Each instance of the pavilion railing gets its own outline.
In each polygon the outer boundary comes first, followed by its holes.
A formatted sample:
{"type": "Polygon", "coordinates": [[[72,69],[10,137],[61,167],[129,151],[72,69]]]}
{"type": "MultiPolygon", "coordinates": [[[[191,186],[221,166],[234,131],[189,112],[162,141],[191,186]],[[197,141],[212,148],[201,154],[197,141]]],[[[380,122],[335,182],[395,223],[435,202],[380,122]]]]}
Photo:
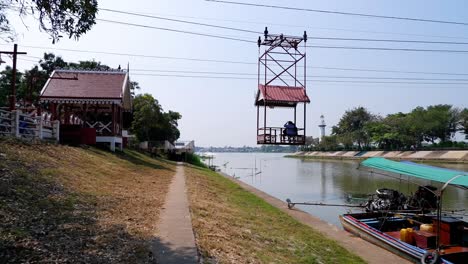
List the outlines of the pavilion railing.
{"type": "Polygon", "coordinates": [[[112,130],[113,126],[113,122],[111,121],[86,121],[85,123],[85,127],[92,128],[96,129],[96,135],[101,136],[108,136],[121,135],[121,133],[122,133],[120,124],[116,121],[114,133],[112,130]]]}
{"type": "Polygon", "coordinates": [[[32,139],[44,139],[53,140],[57,142],[59,141],[59,131],[60,125],[59,121],[48,121],[42,116],[32,116],[26,113],[23,113],[19,110],[9,111],[0,109],[0,136],[11,136],[19,138],[32,139]]]}
{"type": "Polygon", "coordinates": [[[262,127],[258,129],[257,136],[257,144],[265,144],[288,145],[300,145],[305,143],[304,128],[297,128],[297,134],[293,135],[287,134],[284,127],[262,127]]]}

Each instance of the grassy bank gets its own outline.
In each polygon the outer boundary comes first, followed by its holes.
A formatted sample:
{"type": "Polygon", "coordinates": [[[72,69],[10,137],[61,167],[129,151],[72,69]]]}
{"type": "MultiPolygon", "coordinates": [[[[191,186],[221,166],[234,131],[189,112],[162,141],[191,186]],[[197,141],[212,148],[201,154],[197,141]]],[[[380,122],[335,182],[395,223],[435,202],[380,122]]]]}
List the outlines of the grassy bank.
{"type": "Polygon", "coordinates": [[[153,262],[153,257],[149,248],[151,242],[157,232],[156,225],[160,209],[174,172],[174,165],[167,162],[155,160],[135,152],[127,152],[115,155],[108,152],[92,148],[80,148],[43,144],[22,143],[14,140],[0,139],[0,263],[49,262],[68,263],[144,263],[153,262]]]}
{"type": "Polygon", "coordinates": [[[218,174],[205,169],[195,168],[186,169],[193,224],[197,242],[206,263],[364,263],[361,259],[347,251],[335,242],[328,239],[319,233],[304,225],[252,194],[246,191],[236,184],[218,174]]]}

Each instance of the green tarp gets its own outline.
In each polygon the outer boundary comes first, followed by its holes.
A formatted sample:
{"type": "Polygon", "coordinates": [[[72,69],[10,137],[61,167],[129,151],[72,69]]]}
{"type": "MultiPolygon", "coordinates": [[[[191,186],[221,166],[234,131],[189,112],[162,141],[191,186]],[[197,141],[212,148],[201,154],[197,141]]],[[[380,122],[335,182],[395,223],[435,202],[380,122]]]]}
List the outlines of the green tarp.
{"type": "Polygon", "coordinates": [[[453,185],[458,185],[468,187],[468,172],[458,171],[451,170],[442,168],[423,165],[412,163],[402,162],[398,162],[379,157],[374,158],[369,158],[360,164],[366,167],[378,169],[384,171],[405,175],[411,176],[427,180],[435,181],[445,183],[454,177],[458,175],[464,175],[457,178],[449,183],[453,185]]]}

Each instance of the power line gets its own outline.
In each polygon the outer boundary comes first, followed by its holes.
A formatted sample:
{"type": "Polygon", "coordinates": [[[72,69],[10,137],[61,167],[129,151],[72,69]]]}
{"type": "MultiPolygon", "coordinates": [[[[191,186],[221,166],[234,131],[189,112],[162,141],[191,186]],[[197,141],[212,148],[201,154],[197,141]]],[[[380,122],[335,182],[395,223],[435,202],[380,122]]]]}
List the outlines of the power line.
{"type": "Polygon", "coordinates": [[[349,41],[353,41],[374,42],[388,42],[405,43],[426,44],[440,44],[461,45],[467,45],[468,43],[468,42],[463,42],[441,41],[436,41],[414,40],[410,40],[388,39],[381,39],[359,38],[352,38],[330,37],[316,37],[312,36],[307,38],[310,38],[308,39],[328,40],[349,41]]]}
{"type": "Polygon", "coordinates": [[[215,25],[184,20],[174,19],[158,16],[141,14],[141,13],[130,12],[117,10],[104,8],[100,8],[100,10],[116,13],[118,13],[136,16],[150,18],[169,21],[196,25],[210,27],[224,29],[243,32],[249,33],[262,34],[262,32],[236,28],[223,26],[215,25]]]}
{"type": "MultiPolygon", "coordinates": [[[[54,50],[70,52],[83,53],[100,54],[120,56],[138,57],[145,58],[168,59],[176,60],[195,61],[205,62],[220,63],[236,64],[253,65],[258,64],[253,62],[237,61],[220,60],[212,59],[191,58],[185,57],[161,56],[156,55],[136,54],[101,51],[86,50],[70,49],[50,47],[33,46],[27,45],[22,45],[22,47],[33,49],[48,50],[54,50]]],[[[0,45],[4,46],[8,44],[0,44],[0,45]]]]}
{"type": "Polygon", "coordinates": [[[436,75],[444,75],[463,76],[468,76],[468,73],[459,73],[439,72],[430,72],[414,71],[410,71],[390,70],[368,69],[360,68],[350,68],[330,67],[310,66],[306,67],[309,68],[313,68],[322,69],[333,70],[348,71],[352,71],[373,72],[380,72],[389,73],[410,74],[415,74],[436,75]]]}
{"type": "Polygon", "coordinates": [[[205,71],[193,71],[173,70],[160,70],[142,69],[132,69],[132,73],[133,71],[144,72],[158,72],[177,73],[188,73],[203,74],[228,75],[243,75],[247,76],[248,75],[253,76],[257,76],[257,73],[243,73],[229,72],[225,72],[205,71]]]}
{"type": "MultiPolygon", "coordinates": [[[[452,79],[432,78],[422,78],[400,77],[385,77],[363,76],[354,76],[320,75],[310,75],[309,73],[308,78],[326,78],[349,79],[358,79],[381,80],[397,80],[420,81],[454,81],[458,82],[463,81],[468,82],[468,79],[456,79],[450,78],[452,79]]],[[[157,72],[168,73],[199,74],[203,74],[226,75],[251,76],[256,76],[259,74],[255,73],[229,72],[204,71],[199,71],[177,70],[161,70],[139,69],[133,69],[134,72],[157,72]]]]}
{"type": "MultiPolygon", "coordinates": [[[[309,39],[324,40],[351,41],[378,42],[408,43],[427,44],[440,44],[463,45],[468,45],[468,42],[439,41],[412,40],[386,39],[357,38],[330,37],[314,36],[310,36],[309,39]]],[[[259,34],[263,34],[263,32],[239,28],[229,27],[211,24],[201,23],[186,20],[174,19],[158,16],[142,14],[143,13],[130,12],[112,9],[102,8],[100,10],[116,13],[131,15],[136,16],[156,19],[176,22],[197,25],[230,30],[249,33],[259,34]]],[[[117,21],[111,21],[103,19],[97,19],[106,22],[116,23],[129,24],[127,25],[146,27],[151,28],[155,27],[138,24],[133,24],[125,22],[117,21]]]]}
{"type": "MultiPolygon", "coordinates": [[[[131,13],[146,15],[160,16],[162,15],[171,17],[186,18],[202,20],[215,21],[222,21],[238,23],[250,24],[263,25],[261,26],[270,25],[287,27],[304,28],[305,25],[298,25],[277,23],[269,21],[265,21],[261,22],[257,21],[239,20],[230,19],[212,18],[196,16],[197,17],[191,16],[184,16],[169,14],[165,14],[143,13],[135,11],[131,13]]],[[[427,37],[440,38],[464,39],[468,39],[467,37],[457,36],[432,35],[423,34],[407,33],[403,33],[383,31],[363,30],[355,30],[347,28],[335,28],[323,27],[309,26],[305,26],[307,28],[326,30],[344,31],[351,32],[378,34],[398,35],[409,36],[427,37]]],[[[99,9],[104,11],[104,8],[99,9]]]]}
{"type": "Polygon", "coordinates": [[[231,40],[236,41],[238,41],[250,43],[256,43],[256,41],[253,41],[237,38],[211,34],[201,33],[189,31],[181,30],[167,28],[157,27],[147,25],[137,24],[125,22],[111,20],[101,19],[96,19],[96,20],[105,22],[118,24],[131,26],[148,28],[179,33],[201,36],[214,38],[231,40]]]}
{"type": "MultiPolygon", "coordinates": [[[[468,85],[468,83],[442,83],[436,82],[438,83],[430,82],[395,82],[373,81],[351,81],[345,80],[347,81],[337,80],[309,80],[308,83],[360,83],[383,84],[409,84],[438,85],[468,85]]],[[[142,76],[165,77],[188,78],[211,79],[219,79],[242,80],[257,80],[257,78],[242,77],[222,76],[215,76],[183,75],[179,74],[175,75],[165,74],[153,74],[135,73],[131,75],[142,76]]]]}
{"type": "MultiPolygon", "coordinates": [[[[313,45],[309,45],[305,47],[311,48],[332,49],[362,50],[383,51],[393,51],[416,52],[428,52],[451,53],[468,53],[468,50],[457,50],[435,49],[425,49],[403,48],[395,48],[375,47],[343,46],[335,46],[313,45]]],[[[132,26],[161,30],[183,33],[201,36],[232,40],[250,43],[255,43],[257,42],[244,39],[230,37],[210,34],[200,33],[188,31],[178,30],[166,28],[155,27],[146,25],[110,20],[100,19],[96,20],[107,22],[132,26]]],[[[398,40],[394,40],[394,42],[398,42],[398,40]]],[[[420,41],[418,42],[422,43],[425,41],[420,41]]],[[[351,38],[347,40],[352,40],[351,38]]]]}
{"type": "Polygon", "coordinates": [[[374,47],[370,47],[348,46],[333,46],[313,45],[309,45],[305,47],[311,48],[332,49],[337,49],[358,50],[363,50],[384,51],[394,51],[415,52],[427,52],[448,53],[468,53],[468,50],[457,50],[435,49],[424,49],[402,48],[396,48],[374,47]]]}
{"type": "MultiPolygon", "coordinates": [[[[335,67],[315,66],[307,66],[308,69],[323,69],[330,70],[349,71],[370,72],[394,73],[403,74],[415,74],[436,75],[443,75],[464,76],[468,76],[468,73],[460,73],[438,72],[430,72],[414,71],[410,71],[388,70],[371,69],[359,68],[345,68],[335,67]]],[[[148,72],[155,71],[159,71],[161,70],[143,69],[133,69],[133,71],[144,71],[148,72]]],[[[180,71],[165,71],[168,72],[182,72],[180,71]]],[[[204,73],[211,73],[213,72],[202,72],[204,73]]],[[[257,75],[257,73],[253,73],[252,75],[257,75]]],[[[246,63],[249,64],[257,64],[255,63],[246,63]]],[[[195,73],[197,72],[192,72],[195,73]]]]}
{"type": "Polygon", "coordinates": [[[343,15],[364,17],[373,18],[387,19],[402,20],[417,22],[427,22],[434,23],[449,24],[467,26],[468,24],[467,22],[450,21],[443,20],[427,19],[406,17],[392,16],[377,15],[373,14],[361,13],[346,12],[338,11],[324,10],[316,9],[302,8],[283,6],[271,5],[251,3],[239,2],[232,1],[210,0],[206,0],[204,1],[211,2],[238,5],[246,6],[263,7],[277,9],[281,9],[299,11],[313,12],[320,13],[332,14],[343,15]]]}
{"type": "MultiPolygon", "coordinates": [[[[48,50],[53,50],[71,52],[82,53],[99,54],[121,56],[136,57],[147,58],[164,59],[175,60],[194,61],[216,63],[236,64],[245,65],[256,65],[258,64],[255,62],[225,60],[211,59],[195,58],[185,57],[163,56],[142,54],[126,53],[113,52],[94,50],[88,50],[70,49],[40,46],[22,45],[22,47],[33,49],[48,50]]],[[[308,66],[308,68],[331,70],[347,71],[370,72],[395,73],[404,74],[414,74],[437,75],[468,76],[468,73],[439,72],[412,71],[390,70],[377,69],[357,68],[332,67],[320,66],[308,66]]],[[[8,46],[11,44],[0,44],[2,46],[8,46]]]]}

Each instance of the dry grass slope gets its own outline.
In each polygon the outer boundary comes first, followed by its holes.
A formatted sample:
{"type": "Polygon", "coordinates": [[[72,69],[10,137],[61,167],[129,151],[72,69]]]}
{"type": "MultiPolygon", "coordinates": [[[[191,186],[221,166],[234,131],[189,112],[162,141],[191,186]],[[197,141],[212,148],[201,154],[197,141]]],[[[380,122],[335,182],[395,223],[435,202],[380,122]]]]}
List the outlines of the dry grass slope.
{"type": "Polygon", "coordinates": [[[276,208],[243,189],[238,185],[219,175],[208,170],[191,167],[186,170],[194,229],[198,246],[206,263],[335,263],[364,263],[364,261],[314,230],[298,222],[276,208]]]}
{"type": "Polygon", "coordinates": [[[157,220],[170,182],[174,173],[174,164],[163,161],[155,160],[135,152],[128,152],[118,155],[92,148],[85,149],[45,144],[22,143],[12,140],[0,139],[0,263],[36,262],[83,263],[143,263],[154,262],[149,246],[155,236],[157,220]]]}

